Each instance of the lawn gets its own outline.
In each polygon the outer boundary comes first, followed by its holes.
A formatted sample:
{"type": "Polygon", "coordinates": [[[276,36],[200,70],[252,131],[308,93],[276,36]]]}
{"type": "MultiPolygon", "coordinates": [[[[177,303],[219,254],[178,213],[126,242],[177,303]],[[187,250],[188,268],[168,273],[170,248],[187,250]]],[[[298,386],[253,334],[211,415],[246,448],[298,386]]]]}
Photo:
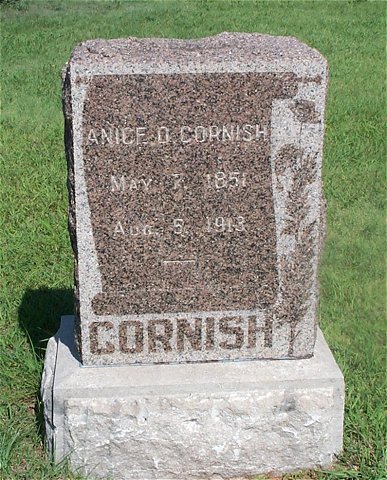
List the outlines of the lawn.
{"type": "Polygon", "coordinates": [[[320,272],[321,292],[320,324],[346,379],[346,404],[344,450],[331,471],[305,472],[285,478],[385,479],[384,446],[386,423],[384,415],[385,378],[385,258],[384,249],[385,73],[385,3],[361,1],[212,1],[208,0],[186,1],[47,1],[3,0],[1,32],[1,84],[2,88],[0,254],[1,281],[0,324],[0,473],[4,479],[63,479],[79,477],[69,473],[65,465],[54,468],[44,454],[41,427],[41,409],[38,392],[47,339],[56,331],[60,315],[72,312],[72,255],[67,229],[66,161],[64,156],[60,72],[76,43],[93,38],[114,38],[130,36],[192,38],[211,35],[223,31],[243,31],[295,36],[319,50],[329,61],[330,75],[324,151],[324,185],[328,208],[328,233],[320,272]]]}

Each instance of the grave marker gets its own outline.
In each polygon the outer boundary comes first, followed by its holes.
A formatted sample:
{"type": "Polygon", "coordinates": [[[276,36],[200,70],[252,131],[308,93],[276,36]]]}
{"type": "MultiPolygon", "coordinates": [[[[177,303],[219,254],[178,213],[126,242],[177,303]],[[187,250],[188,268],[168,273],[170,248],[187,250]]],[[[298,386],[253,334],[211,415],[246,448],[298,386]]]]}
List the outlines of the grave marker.
{"type": "Polygon", "coordinates": [[[64,89],[70,193],[70,230],[77,262],[76,288],[78,337],[83,364],[147,363],[266,358],[300,358],[312,356],[316,330],[317,276],[324,210],[321,188],[323,125],[327,64],[318,52],[292,38],[251,35],[225,34],[194,41],[137,39],[86,42],[76,48],[66,70],[64,89]]]}
{"type": "Polygon", "coordinates": [[[233,33],[197,40],[139,39],[88,41],[76,47],[64,74],[64,103],[70,199],[70,232],[75,255],[76,315],[62,317],[61,330],[48,342],[41,390],[44,407],[46,443],[56,462],[67,459],[74,470],[96,478],[120,480],[238,478],[329,466],[342,448],[344,396],[344,379],[315,321],[318,296],[317,271],[324,232],[324,207],[321,178],[324,107],[328,64],[318,52],[292,38],[233,33]]]}

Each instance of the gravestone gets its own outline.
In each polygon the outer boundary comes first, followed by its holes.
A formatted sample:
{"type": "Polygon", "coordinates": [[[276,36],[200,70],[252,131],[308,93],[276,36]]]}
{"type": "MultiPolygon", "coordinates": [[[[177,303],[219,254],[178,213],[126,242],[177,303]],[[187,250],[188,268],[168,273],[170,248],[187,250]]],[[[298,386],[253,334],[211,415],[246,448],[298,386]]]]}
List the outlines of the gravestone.
{"type": "Polygon", "coordinates": [[[328,465],[342,446],[343,379],[316,324],[318,293],[317,271],[324,235],[324,207],[321,174],[327,63],[318,52],[295,39],[252,34],[223,34],[200,40],[138,39],[88,41],[76,47],[63,75],[63,96],[70,205],[69,226],[75,257],[75,327],[67,316],[56,338],[49,343],[42,387],[48,444],[58,460],[68,453],[73,465],[100,478],[219,478],[328,465]]]}
{"type": "Polygon", "coordinates": [[[319,53],[291,38],[230,34],[197,41],[145,40],[89,41],[76,48],[66,70],[64,90],[70,194],[70,229],[76,260],[77,336],[84,365],[198,361],[251,358],[303,358],[312,356],[316,335],[317,271],[323,228],[324,205],[321,190],[321,172],[324,108],[327,72],[326,62],[319,53]]]}

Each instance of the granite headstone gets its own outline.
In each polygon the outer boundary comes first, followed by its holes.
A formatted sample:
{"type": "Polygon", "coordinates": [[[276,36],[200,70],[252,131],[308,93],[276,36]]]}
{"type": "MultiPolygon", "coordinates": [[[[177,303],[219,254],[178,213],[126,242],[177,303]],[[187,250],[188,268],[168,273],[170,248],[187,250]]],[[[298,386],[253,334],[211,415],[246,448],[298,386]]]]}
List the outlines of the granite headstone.
{"type": "Polygon", "coordinates": [[[137,39],[88,41],[76,47],[64,73],[64,103],[70,199],[70,232],[76,261],[75,276],[76,316],[63,316],[59,331],[48,342],[41,388],[47,447],[57,463],[67,459],[71,468],[92,478],[123,480],[183,480],[249,478],[261,473],[281,473],[319,466],[329,467],[342,447],[344,398],[344,379],[315,320],[318,297],[317,270],[324,232],[324,204],[321,177],[324,108],[328,65],[319,53],[293,38],[227,33],[200,40],[137,39]]]}
{"type": "Polygon", "coordinates": [[[82,361],[85,365],[206,361],[233,359],[278,359],[311,357],[316,337],[317,271],[324,227],[324,203],[322,195],[321,171],[327,63],[318,52],[293,38],[230,33],[200,40],[138,39],[88,41],[75,48],[64,75],[64,102],[70,198],[70,231],[76,259],[76,330],[82,361]]]}

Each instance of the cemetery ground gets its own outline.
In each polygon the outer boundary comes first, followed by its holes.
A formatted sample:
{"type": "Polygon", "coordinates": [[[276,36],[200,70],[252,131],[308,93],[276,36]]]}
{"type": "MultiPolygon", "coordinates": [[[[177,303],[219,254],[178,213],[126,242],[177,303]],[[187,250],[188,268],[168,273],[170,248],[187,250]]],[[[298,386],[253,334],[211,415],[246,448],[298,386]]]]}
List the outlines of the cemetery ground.
{"type": "Polygon", "coordinates": [[[384,440],[387,426],[384,415],[385,380],[385,277],[383,168],[385,159],[384,134],[384,46],[385,2],[347,1],[300,2],[208,1],[23,1],[9,0],[2,3],[2,66],[1,193],[0,212],[1,224],[0,411],[0,479],[80,479],[64,465],[52,466],[43,451],[42,412],[38,393],[47,339],[56,332],[61,314],[72,313],[72,254],[67,229],[66,163],[64,155],[60,71],[75,45],[83,40],[95,38],[152,37],[196,38],[227,31],[258,32],[276,35],[292,35],[319,50],[328,60],[330,71],[324,152],[324,186],[328,207],[327,214],[328,230],[320,273],[321,292],[320,325],[345,378],[346,392],[344,451],[330,471],[303,472],[285,477],[295,479],[385,479],[384,440]]]}

